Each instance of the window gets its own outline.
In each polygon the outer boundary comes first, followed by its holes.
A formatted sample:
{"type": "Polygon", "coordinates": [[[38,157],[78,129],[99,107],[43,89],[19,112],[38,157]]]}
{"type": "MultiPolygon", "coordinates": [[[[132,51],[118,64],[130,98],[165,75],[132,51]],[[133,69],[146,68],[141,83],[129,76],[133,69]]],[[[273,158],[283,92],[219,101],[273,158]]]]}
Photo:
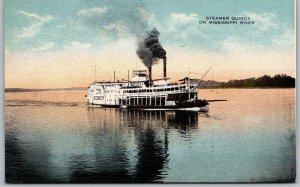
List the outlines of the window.
{"type": "Polygon", "coordinates": [[[102,96],[94,96],[94,100],[103,100],[105,98],[102,96]]]}

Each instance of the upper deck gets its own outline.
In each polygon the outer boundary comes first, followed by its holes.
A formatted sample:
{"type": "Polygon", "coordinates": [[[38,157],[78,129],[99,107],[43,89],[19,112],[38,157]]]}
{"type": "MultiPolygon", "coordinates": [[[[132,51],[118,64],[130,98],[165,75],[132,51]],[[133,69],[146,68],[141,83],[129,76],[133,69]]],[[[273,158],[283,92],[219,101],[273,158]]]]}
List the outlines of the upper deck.
{"type": "Polygon", "coordinates": [[[152,95],[166,94],[179,93],[185,93],[190,92],[197,93],[197,88],[196,90],[197,84],[195,83],[191,83],[189,78],[182,79],[180,83],[171,83],[169,78],[153,79],[150,85],[146,70],[135,70],[132,77],[130,81],[116,82],[95,82],[91,84],[90,91],[103,89],[103,93],[108,94],[125,94],[152,95]]]}

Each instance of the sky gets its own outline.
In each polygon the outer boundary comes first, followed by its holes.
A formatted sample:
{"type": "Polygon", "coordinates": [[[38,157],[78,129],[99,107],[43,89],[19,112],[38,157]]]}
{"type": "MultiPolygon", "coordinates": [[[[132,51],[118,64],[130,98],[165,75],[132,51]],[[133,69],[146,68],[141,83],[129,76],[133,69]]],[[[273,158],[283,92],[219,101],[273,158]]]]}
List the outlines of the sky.
{"type": "MultiPolygon", "coordinates": [[[[5,88],[46,88],[85,87],[95,80],[113,80],[113,71],[115,70],[117,79],[127,79],[127,71],[135,69],[146,69],[136,54],[137,44],[140,39],[145,37],[146,33],[156,27],[160,32],[159,41],[167,53],[168,77],[175,81],[186,76],[199,79],[212,65],[214,70],[207,75],[206,80],[226,81],[261,76],[267,74],[272,76],[283,73],[296,77],[294,6],[294,0],[170,0],[166,1],[158,0],[45,0],[6,0],[4,8],[5,88]],[[199,21],[205,20],[207,16],[238,17],[249,17],[255,24],[235,24],[227,25],[199,24],[199,21]]],[[[158,78],[163,76],[162,60],[153,67],[153,77],[158,78]]]]}

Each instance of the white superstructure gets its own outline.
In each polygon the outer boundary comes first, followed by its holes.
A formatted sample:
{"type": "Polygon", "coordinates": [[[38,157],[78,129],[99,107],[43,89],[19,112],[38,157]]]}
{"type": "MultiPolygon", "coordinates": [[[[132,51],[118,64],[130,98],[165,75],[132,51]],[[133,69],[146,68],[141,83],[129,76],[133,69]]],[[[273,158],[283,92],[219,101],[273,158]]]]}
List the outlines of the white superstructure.
{"type": "Polygon", "coordinates": [[[167,108],[198,107],[203,105],[207,105],[207,102],[201,100],[197,100],[197,94],[196,83],[191,84],[189,80],[184,79],[182,83],[171,83],[169,78],[156,79],[149,81],[146,70],[136,70],[138,71],[133,71],[133,75],[130,81],[124,82],[94,82],[90,85],[87,96],[87,102],[92,105],[100,105],[104,107],[141,108],[167,108]]]}

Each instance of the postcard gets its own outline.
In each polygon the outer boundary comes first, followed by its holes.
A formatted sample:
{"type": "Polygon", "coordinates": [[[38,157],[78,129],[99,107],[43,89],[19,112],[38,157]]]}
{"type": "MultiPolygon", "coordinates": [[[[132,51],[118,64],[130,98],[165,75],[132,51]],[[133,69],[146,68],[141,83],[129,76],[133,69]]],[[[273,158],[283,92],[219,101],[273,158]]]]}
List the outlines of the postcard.
{"type": "Polygon", "coordinates": [[[10,184],[79,183],[295,183],[296,173],[296,96],[295,81],[296,77],[295,0],[188,0],[32,0],[5,0],[4,5],[4,47],[5,103],[5,181],[10,184]]]}

